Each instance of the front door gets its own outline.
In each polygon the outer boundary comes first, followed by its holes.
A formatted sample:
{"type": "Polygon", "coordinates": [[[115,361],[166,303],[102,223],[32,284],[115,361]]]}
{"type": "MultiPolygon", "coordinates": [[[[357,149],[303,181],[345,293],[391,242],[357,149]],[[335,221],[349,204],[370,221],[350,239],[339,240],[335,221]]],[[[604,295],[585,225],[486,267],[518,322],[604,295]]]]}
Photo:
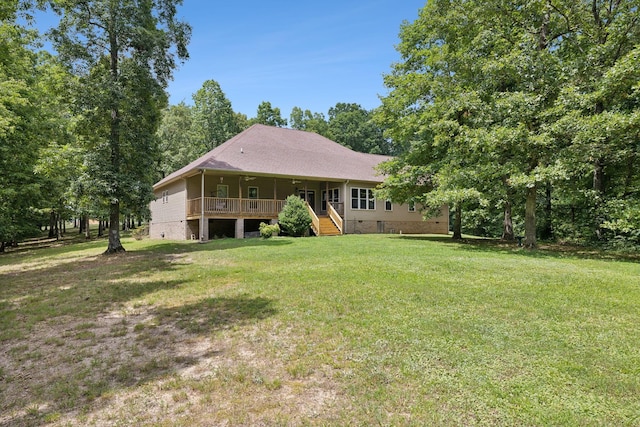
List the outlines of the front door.
{"type": "Polygon", "coordinates": [[[315,211],[315,191],[313,190],[306,190],[306,195],[304,190],[299,190],[299,195],[301,199],[308,202],[311,208],[311,209],[315,211]]]}

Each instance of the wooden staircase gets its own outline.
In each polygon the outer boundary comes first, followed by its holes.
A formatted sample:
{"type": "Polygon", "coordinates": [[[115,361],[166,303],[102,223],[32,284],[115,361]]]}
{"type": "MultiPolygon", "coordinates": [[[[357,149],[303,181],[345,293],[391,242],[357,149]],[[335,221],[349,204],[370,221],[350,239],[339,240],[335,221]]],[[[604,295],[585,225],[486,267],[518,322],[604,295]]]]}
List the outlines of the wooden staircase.
{"type": "Polygon", "coordinates": [[[308,202],[305,202],[310,216],[312,220],[311,228],[316,236],[327,236],[342,235],[342,218],[330,204],[328,215],[319,217],[311,207],[308,202]]]}
{"type": "Polygon", "coordinates": [[[318,217],[320,226],[317,235],[322,236],[329,236],[340,235],[341,233],[337,226],[334,223],[328,216],[323,217],[318,217]]]}

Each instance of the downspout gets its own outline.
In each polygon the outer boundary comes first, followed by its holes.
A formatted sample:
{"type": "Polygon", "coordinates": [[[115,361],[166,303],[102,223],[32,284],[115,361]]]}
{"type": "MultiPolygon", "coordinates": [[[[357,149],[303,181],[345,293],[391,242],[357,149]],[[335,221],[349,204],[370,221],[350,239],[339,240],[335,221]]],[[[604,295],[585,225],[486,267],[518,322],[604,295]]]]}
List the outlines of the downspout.
{"type": "Polygon", "coordinates": [[[205,238],[204,233],[205,207],[204,190],[205,181],[204,174],[204,169],[201,169],[201,215],[199,231],[200,237],[200,242],[204,242],[205,238]]]}

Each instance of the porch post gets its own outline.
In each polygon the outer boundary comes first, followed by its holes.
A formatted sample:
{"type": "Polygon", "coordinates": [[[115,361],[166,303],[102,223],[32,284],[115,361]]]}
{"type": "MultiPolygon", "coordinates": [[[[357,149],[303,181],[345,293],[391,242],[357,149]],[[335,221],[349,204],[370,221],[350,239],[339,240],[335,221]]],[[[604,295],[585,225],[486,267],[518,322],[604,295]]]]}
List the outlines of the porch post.
{"type": "Polygon", "coordinates": [[[239,179],[239,209],[240,215],[242,212],[242,176],[240,176],[239,179]]]}
{"type": "Polygon", "coordinates": [[[273,208],[273,213],[276,214],[278,213],[276,208],[277,202],[277,180],[278,179],[274,178],[273,195],[273,201],[274,199],[273,208]]]}
{"type": "Polygon", "coordinates": [[[201,170],[201,214],[199,231],[200,237],[200,241],[205,241],[205,228],[204,224],[205,218],[205,201],[204,197],[205,191],[204,192],[205,181],[204,169],[201,170]]]}
{"type": "Polygon", "coordinates": [[[326,190],[325,195],[326,211],[327,215],[329,212],[329,183],[330,182],[326,181],[326,190]]]}
{"type": "Polygon", "coordinates": [[[244,237],[244,219],[242,218],[238,218],[236,219],[235,230],[235,238],[238,239],[243,239],[244,237]]]}

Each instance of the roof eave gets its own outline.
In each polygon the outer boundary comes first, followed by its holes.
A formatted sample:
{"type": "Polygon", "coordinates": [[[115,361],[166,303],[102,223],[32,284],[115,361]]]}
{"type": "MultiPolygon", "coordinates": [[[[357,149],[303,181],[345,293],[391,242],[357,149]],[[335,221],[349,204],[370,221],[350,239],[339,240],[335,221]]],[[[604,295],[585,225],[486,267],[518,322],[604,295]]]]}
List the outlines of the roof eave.
{"type": "Polygon", "coordinates": [[[368,179],[363,179],[355,177],[334,177],[308,176],[284,174],[276,174],[260,172],[242,171],[221,169],[209,168],[196,168],[174,177],[166,182],[160,181],[152,187],[154,191],[173,183],[182,179],[187,179],[200,174],[210,172],[220,173],[225,175],[238,176],[245,176],[249,175],[259,177],[270,177],[278,179],[291,179],[311,181],[332,181],[347,182],[352,181],[372,183],[379,183],[383,182],[384,178],[374,180],[368,179]]]}

